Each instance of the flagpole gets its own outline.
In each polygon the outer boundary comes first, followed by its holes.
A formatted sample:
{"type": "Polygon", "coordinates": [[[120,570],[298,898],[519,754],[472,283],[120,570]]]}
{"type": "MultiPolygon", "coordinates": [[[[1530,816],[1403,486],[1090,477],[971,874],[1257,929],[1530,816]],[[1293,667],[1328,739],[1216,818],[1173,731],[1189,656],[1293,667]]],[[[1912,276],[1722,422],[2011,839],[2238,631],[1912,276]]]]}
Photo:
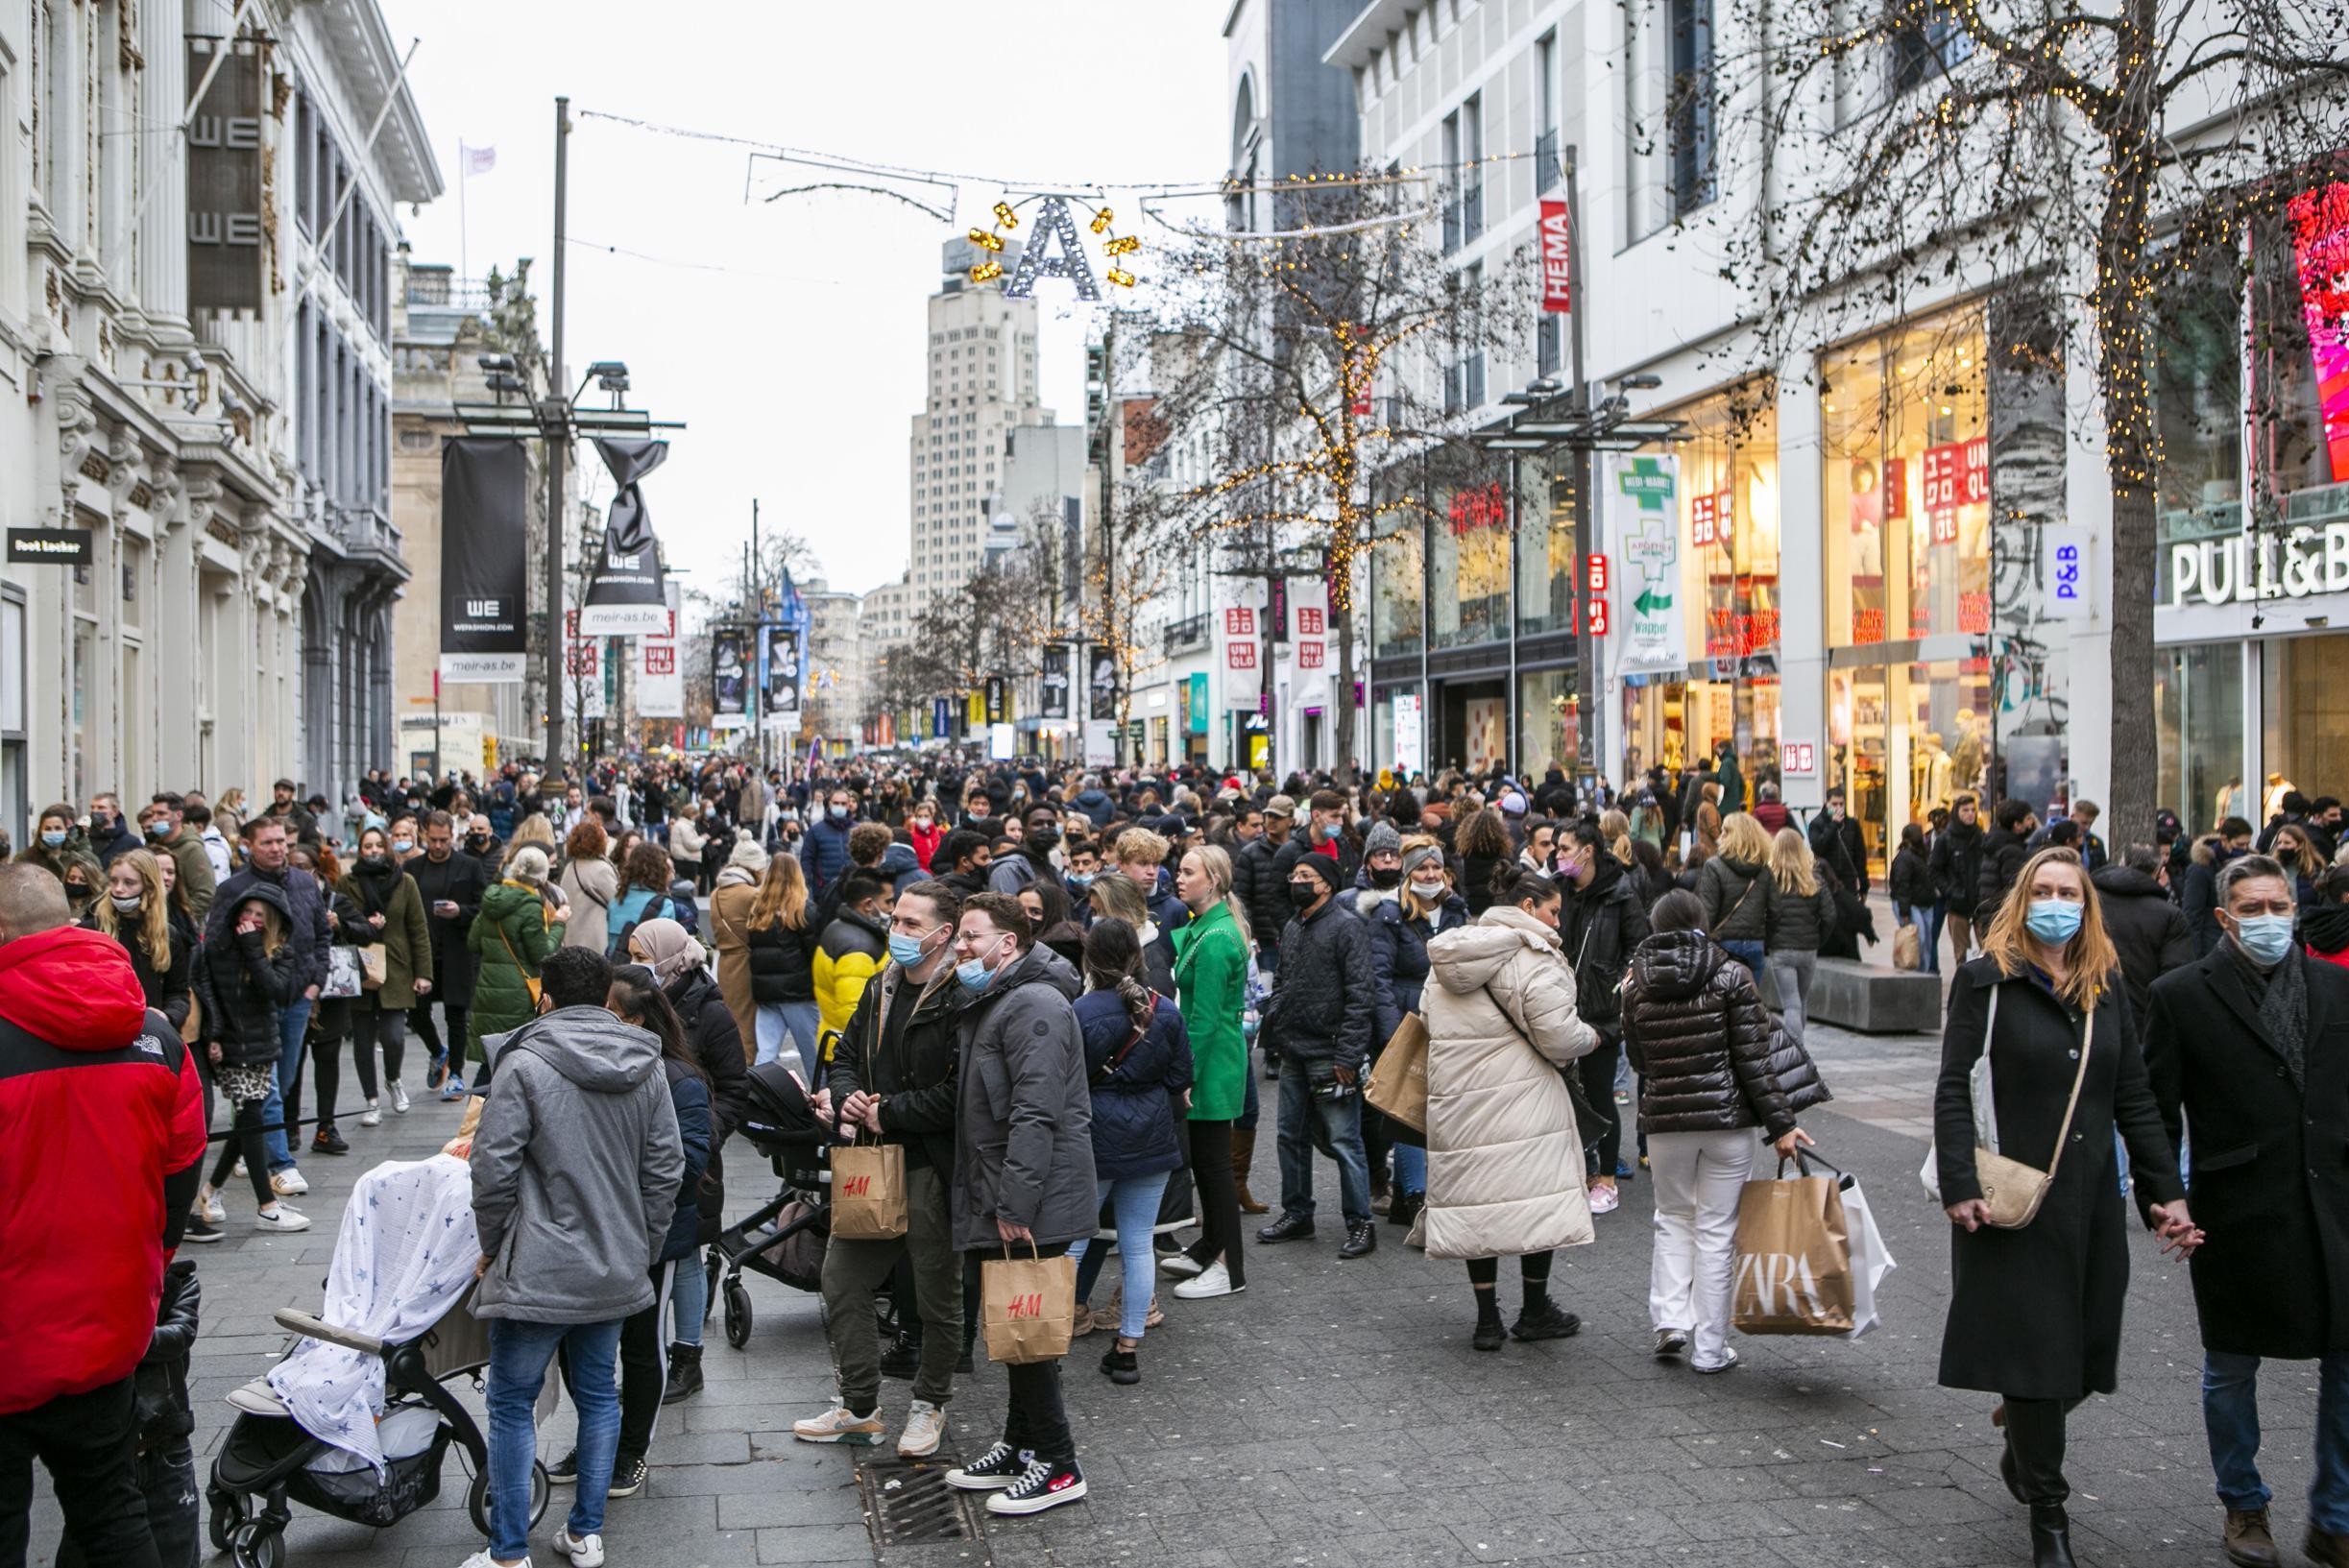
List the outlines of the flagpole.
{"type": "Polygon", "coordinates": [[[459,279],[461,284],[470,278],[466,191],[469,179],[469,154],[466,144],[460,139],[459,157],[460,178],[460,257],[459,279]]]}

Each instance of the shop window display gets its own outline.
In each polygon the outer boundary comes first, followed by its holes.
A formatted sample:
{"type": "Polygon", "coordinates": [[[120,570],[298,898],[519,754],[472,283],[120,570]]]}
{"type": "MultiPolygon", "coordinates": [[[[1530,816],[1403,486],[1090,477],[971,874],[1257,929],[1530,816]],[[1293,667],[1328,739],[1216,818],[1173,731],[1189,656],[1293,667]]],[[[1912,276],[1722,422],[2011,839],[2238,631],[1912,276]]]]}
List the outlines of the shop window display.
{"type": "Polygon", "coordinates": [[[2154,366],[2150,376],[2158,447],[2157,493],[2157,600],[2167,602],[2174,596],[2168,580],[2171,543],[2234,536],[2242,530],[2243,342],[2239,267],[2225,261],[2188,276],[2172,287],[2154,325],[2154,366]]]}
{"type": "Polygon", "coordinates": [[[1423,629],[1424,553],[1420,519],[1392,513],[1380,525],[1371,565],[1370,618],[1373,651],[1380,658],[1419,653],[1423,629]]]}
{"type": "Polygon", "coordinates": [[[2175,810],[2190,833],[2207,833],[2228,815],[2251,816],[2252,806],[2242,774],[2244,740],[2244,646],[2234,641],[2167,647],[2157,650],[2156,718],[2159,735],[2160,774],[2157,802],[2175,810]]]}
{"type": "Polygon", "coordinates": [[[2314,525],[2349,517],[2349,182],[2335,181],[2293,197],[2283,215],[2261,226],[2252,297],[2251,360],[2254,379],[2251,423],[2260,505],[2256,522],[2314,525]]]}
{"type": "Polygon", "coordinates": [[[1439,516],[1432,528],[1431,648],[1444,648],[1507,639],[1509,615],[1510,511],[1506,488],[1496,481],[1463,486],[1439,496],[1439,516]]]}
{"type": "Polygon", "coordinates": [[[1523,464],[1520,473],[1520,503],[1517,549],[1517,627],[1520,637],[1574,629],[1574,571],[1573,460],[1562,451],[1545,464],[1523,464]]]}

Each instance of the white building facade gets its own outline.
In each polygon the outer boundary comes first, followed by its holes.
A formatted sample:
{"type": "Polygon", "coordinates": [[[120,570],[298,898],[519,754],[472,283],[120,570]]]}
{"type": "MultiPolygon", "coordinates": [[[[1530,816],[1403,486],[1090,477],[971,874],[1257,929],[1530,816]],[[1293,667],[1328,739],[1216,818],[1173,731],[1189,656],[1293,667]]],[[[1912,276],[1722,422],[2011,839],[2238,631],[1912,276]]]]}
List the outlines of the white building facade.
{"type": "MultiPolygon", "coordinates": [[[[314,450],[348,454],[332,471],[362,500],[368,463],[380,475],[388,444],[388,398],[372,412],[355,393],[322,421],[304,421],[298,347],[305,301],[356,317],[371,301],[369,246],[388,254],[390,200],[428,201],[439,185],[413,105],[401,90],[367,165],[375,229],[350,230],[326,277],[314,278],[301,188],[309,103],[325,103],[354,151],[394,83],[396,60],[373,0],[255,6],[241,38],[226,37],[234,8],[208,0],[139,7],[129,0],[16,0],[0,13],[0,525],[51,532],[58,554],[41,561],[24,538],[0,568],[0,822],[19,843],[34,811],[111,789],[132,803],[159,788],[264,791],[280,775],[336,793],[346,782],[336,765],[312,776],[303,693],[307,626],[332,621],[346,645],[377,636],[399,553],[395,536],[317,511],[305,497],[314,450]],[[363,557],[377,586],[313,584],[311,562],[318,552],[363,557]],[[187,99],[217,58],[221,67],[193,117],[187,99]]],[[[390,714],[378,676],[347,646],[325,661],[366,736],[326,740],[326,756],[389,758],[390,714]]]]}

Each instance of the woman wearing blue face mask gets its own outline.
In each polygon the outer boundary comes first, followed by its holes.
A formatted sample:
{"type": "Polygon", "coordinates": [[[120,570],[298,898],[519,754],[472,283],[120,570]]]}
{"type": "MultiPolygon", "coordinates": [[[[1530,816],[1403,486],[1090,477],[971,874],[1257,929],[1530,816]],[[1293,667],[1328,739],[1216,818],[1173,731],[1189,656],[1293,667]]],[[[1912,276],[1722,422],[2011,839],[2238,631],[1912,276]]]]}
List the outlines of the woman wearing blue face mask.
{"type": "Polygon", "coordinates": [[[2195,1237],[2121,982],[2119,959],[2103,925],[2096,893],[2072,850],[2044,849],[2023,865],[1982,939],[1982,954],[1958,970],[1951,992],[1934,1110],[1939,1191],[1953,1227],[1951,1292],[1938,1376],[1942,1386],[1998,1393],[2004,1402],[1993,1418],[2006,1433],[2000,1469],[2015,1499],[2029,1506],[2035,1563],[2070,1565],[2063,1460],[2067,1414],[2089,1394],[2115,1392],[2128,1275],[2127,1218],[2114,1166],[2115,1128],[2125,1142],[2140,1194],[2172,1251],[2191,1252],[2195,1237]],[[2042,1205],[2026,1225],[1995,1228],[1975,1156],[1977,1143],[2049,1177],[2042,1205]],[[1990,1106],[1977,1106],[1978,1062],[1988,1055],[1990,1106]]]}
{"type": "Polygon", "coordinates": [[[57,805],[43,810],[28,844],[14,856],[14,862],[37,864],[64,882],[66,868],[77,848],[86,856],[86,842],[76,832],[74,816],[71,807],[57,805]]]}

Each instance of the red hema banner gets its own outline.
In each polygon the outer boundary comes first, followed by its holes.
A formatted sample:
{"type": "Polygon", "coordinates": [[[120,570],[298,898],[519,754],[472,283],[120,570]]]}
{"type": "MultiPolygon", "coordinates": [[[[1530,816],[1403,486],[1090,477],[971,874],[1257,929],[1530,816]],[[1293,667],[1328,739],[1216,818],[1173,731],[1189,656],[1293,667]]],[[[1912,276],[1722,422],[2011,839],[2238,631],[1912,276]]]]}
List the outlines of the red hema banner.
{"type": "Polygon", "coordinates": [[[1568,313],[1572,310],[1572,237],[1567,205],[1562,201],[1542,201],[1540,206],[1539,224],[1543,310],[1548,312],[1568,313]]]}

